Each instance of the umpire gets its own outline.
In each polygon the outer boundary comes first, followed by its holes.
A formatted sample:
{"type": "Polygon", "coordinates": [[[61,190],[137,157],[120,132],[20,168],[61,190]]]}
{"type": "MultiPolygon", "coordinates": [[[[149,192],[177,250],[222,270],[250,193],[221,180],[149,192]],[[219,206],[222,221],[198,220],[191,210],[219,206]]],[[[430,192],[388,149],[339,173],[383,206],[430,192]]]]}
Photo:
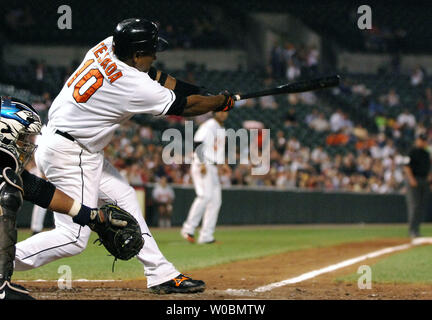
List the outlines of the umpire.
{"type": "Polygon", "coordinates": [[[431,161],[429,152],[426,150],[427,146],[427,136],[423,134],[416,138],[414,147],[409,154],[409,163],[403,167],[407,179],[408,185],[406,196],[410,237],[415,238],[420,236],[419,228],[424,215],[428,207],[430,175],[431,161]]]}

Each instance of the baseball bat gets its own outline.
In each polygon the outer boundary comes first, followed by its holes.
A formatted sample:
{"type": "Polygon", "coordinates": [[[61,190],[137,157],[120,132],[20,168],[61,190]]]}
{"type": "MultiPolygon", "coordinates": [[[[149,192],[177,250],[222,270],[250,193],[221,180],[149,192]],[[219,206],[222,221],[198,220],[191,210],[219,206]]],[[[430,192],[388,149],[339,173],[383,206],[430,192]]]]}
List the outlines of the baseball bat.
{"type": "Polygon", "coordinates": [[[235,100],[240,100],[265,96],[271,95],[286,94],[297,93],[333,87],[339,85],[340,79],[340,75],[332,75],[334,76],[325,77],[302,81],[281,85],[277,87],[260,91],[243,94],[238,94],[234,95],[235,100]]]}

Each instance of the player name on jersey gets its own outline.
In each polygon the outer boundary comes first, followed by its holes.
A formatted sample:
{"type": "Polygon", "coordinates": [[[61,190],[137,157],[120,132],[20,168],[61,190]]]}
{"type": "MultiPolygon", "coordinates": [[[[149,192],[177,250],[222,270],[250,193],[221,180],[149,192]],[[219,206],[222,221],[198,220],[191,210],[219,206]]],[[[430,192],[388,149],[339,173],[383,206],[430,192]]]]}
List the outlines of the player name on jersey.
{"type": "Polygon", "coordinates": [[[112,83],[118,79],[123,75],[121,71],[114,72],[117,70],[117,66],[115,62],[112,61],[112,59],[106,56],[110,53],[106,50],[108,49],[104,42],[101,42],[93,51],[93,53],[97,61],[104,71],[110,82],[111,83],[112,83]],[[105,52],[103,51],[107,51],[104,56],[103,58],[102,55],[105,52]]]}

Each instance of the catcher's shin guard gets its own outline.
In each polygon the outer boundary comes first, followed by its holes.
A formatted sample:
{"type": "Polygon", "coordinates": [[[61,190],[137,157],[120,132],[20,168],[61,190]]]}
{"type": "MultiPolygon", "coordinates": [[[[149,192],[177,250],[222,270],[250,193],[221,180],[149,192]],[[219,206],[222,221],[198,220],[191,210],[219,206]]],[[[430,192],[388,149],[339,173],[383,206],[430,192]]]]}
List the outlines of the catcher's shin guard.
{"type": "Polygon", "coordinates": [[[13,264],[15,257],[15,245],[17,241],[16,218],[17,213],[21,208],[23,201],[22,195],[23,191],[21,177],[9,168],[5,168],[0,176],[0,282],[9,281],[13,273],[13,264]]]}

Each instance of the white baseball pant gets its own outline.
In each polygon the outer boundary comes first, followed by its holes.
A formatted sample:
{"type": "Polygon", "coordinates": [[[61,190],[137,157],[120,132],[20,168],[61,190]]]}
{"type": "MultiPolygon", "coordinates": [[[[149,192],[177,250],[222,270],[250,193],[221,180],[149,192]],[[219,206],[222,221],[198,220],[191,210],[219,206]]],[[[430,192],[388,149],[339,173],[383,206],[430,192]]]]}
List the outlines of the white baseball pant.
{"type": "MultiPolygon", "coordinates": [[[[81,148],[79,144],[47,130],[42,138],[35,155],[37,166],[56,187],[75,199],[92,208],[97,207],[99,197],[102,201],[115,203],[125,210],[131,213],[138,221],[145,241],[144,246],[137,256],[138,260],[143,263],[148,287],[154,286],[170,280],[180,273],[161,253],[144,219],[134,190],[115,168],[104,159],[103,152],[91,153],[81,148]]],[[[70,216],[54,212],[55,229],[37,234],[17,244],[15,267],[16,271],[27,270],[41,266],[58,259],[75,255],[81,253],[86,247],[91,231],[89,227],[83,227],[73,222],[70,216]]]]}
{"type": "Polygon", "coordinates": [[[206,168],[206,175],[201,175],[201,164],[194,160],[191,165],[191,175],[193,180],[196,196],[189,211],[188,216],[182,227],[182,233],[194,234],[195,230],[199,225],[202,220],[198,241],[198,243],[202,243],[209,242],[214,240],[214,234],[221,205],[221,185],[219,179],[217,166],[212,164],[205,164],[206,168]]]}

